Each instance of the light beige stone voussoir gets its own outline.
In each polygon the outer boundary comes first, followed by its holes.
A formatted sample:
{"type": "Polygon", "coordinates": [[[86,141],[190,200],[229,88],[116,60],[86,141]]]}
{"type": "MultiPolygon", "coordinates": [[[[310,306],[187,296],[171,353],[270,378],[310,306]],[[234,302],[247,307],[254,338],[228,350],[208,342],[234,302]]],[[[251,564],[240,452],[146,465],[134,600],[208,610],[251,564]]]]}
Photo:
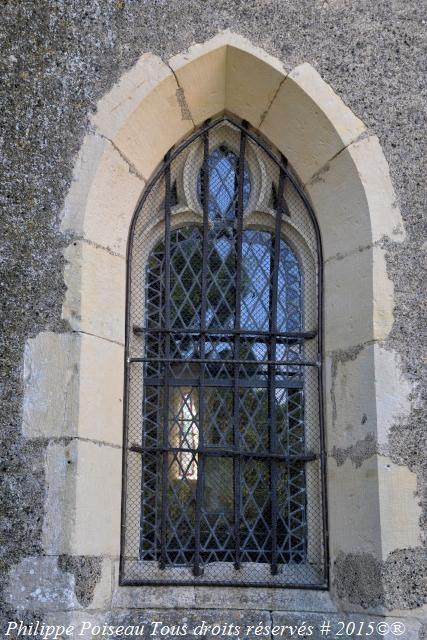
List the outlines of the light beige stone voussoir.
{"type": "Polygon", "coordinates": [[[293,70],[286,78],[279,90],[261,126],[261,132],[276,144],[292,165],[304,184],[331,159],[345,147],[360,136],[365,130],[365,125],[358,119],[310,64],[304,63],[293,70]]]}
{"type": "Polygon", "coordinates": [[[348,349],[375,340],[383,340],[388,336],[393,324],[393,284],[387,274],[384,249],[374,246],[348,255],[341,259],[332,260],[326,263],[324,271],[325,327],[325,346],[326,352],[348,349]]]}
{"type": "Polygon", "coordinates": [[[61,316],[70,323],[72,329],[124,344],[124,331],[126,266],[125,261],[122,257],[113,255],[101,248],[92,246],[86,242],[76,241],[67,247],[64,253],[67,262],[64,273],[64,277],[67,288],[61,316]]]}
{"type": "Polygon", "coordinates": [[[378,467],[375,455],[363,461],[361,465],[357,468],[349,458],[342,464],[337,464],[333,458],[328,458],[328,492],[330,547],[332,558],[342,551],[346,553],[369,553],[381,560],[381,536],[378,489],[378,467]]]}
{"type": "Polygon", "coordinates": [[[85,136],[83,143],[78,153],[74,164],[72,182],[69,190],[66,196],[62,212],[61,231],[82,235],[84,230],[87,199],[106,147],[110,144],[106,139],[99,135],[92,132],[85,136]]]}
{"type": "Polygon", "coordinates": [[[94,336],[81,334],[80,338],[78,420],[77,428],[79,437],[121,446],[122,442],[123,422],[124,346],[94,336]]]}
{"type": "Polygon", "coordinates": [[[82,232],[84,238],[113,252],[125,256],[129,230],[133,214],[140,196],[146,183],[132,169],[112,144],[108,143],[101,158],[88,195],[82,232]]]}
{"type": "Polygon", "coordinates": [[[175,72],[184,66],[196,60],[206,54],[217,50],[228,49],[234,49],[255,57],[273,69],[280,73],[286,74],[283,63],[279,60],[261,48],[254,45],[245,37],[228,29],[222,31],[210,39],[203,43],[197,43],[193,45],[186,51],[176,55],[170,59],[168,63],[175,72]]]}
{"type": "Polygon", "coordinates": [[[351,144],[335,157],[310,181],[304,186],[315,206],[316,213],[322,232],[324,254],[325,260],[354,251],[375,243],[386,237],[399,241],[404,238],[403,225],[390,178],[387,164],[377,138],[370,136],[351,144]]]}
{"type": "Polygon", "coordinates": [[[175,73],[195,123],[199,124],[225,110],[258,126],[286,75],[285,69],[282,63],[241,36],[226,30],[203,44],[194,44],[189,50],[170,59],[169,64],[175,73]]]}
{"type": "Polygon", "coordinates": [[[196,125],[225,110],[226,71],[226,46],[212,46],[206,45],[194,45],[185,53],[175,56],[169,60],[169,65],[174,71],[180,87],[184,94],[186,103],[196,125]]]}
{"type": "Polygon", "coordinates": [[[139,174],[148,179],[159,164],[168,150],[193,130],[193,122],[183,101],[181,91],[172,72],[171,72],[150,91],[127,118],[124,124],[111,139],[115,145],[139,174]]]}
{"type": "Polygon", "coordinates": [[[270,56],[261,56],[258,50],[253,47],[253,51],[247,48],[243,49],[237,46],[229,45],[227,49],[226,76],[226,88],[225,107],[227,111],[249,122],[255,127],[259,126],[275,96],[286,76],[286,72],[282,64],[270,56]]]}
{"type": "Polygon", "coordinates": [[[376,242],[386,237],[398,242],[405,240],[405,232],[398,204],[391,181],[388,165],[377,136],[369,136],[355,142],[348,146],[348,151],[357,170],[360,183],[364,190],[369,209],[369,213],[372,237],[372,241],[376,242]]]}
{"type": "Polygon", "coordinates": [[[149,53],[144,53],[130,70],[123,74],[120,79],[102,99],[97,103],[97,110],[90,120],[100,133],[109,139],[113,139],[118,130],[122,128],[129,116],[162,81],[168,78],[173,80],[173,75],[170,69],[159,57],[149,53]]]}
{"type": "Polygon", "coordinates": [[[343,101],[323,79],[310,63],[303,63],[292,70],[289,74],[287,80],[295,82],[315,103],[333,125],[335,130],[340,137],[344,146],[346,146],[356,139],[367,129],[364,123],[347,107],[343,101]]]}
{"type": "Polygon", "coordinates": [[[73,532],[71,538],[71,553],[78,555],[95,555],[118,556],[120,551],[120,516],[121,494],[121,472],[122,454],[121,449],[89,442],[77,441],[75,455],[73,459],[75,490],[75,512],[73,520],[73,532]]]}

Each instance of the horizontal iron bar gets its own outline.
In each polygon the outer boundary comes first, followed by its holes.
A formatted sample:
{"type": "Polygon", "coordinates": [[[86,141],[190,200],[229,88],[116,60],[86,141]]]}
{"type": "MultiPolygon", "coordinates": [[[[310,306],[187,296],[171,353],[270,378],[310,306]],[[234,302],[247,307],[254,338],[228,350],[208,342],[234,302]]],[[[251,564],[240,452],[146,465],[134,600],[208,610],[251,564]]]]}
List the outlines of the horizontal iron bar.
{"type": "Polygon", "coordinates": [[[281,366],[304,366],[319,367],[321,366],[320,362],[304,361],[276,360],[252,360],[218,359],[212,360],[204,358],[199,359],[195,358],[182,359],[164,358],[132,357],[127,357],[127,364],[138,363],[146,363],[197,364],[209,364],[211,365],[220,364],[260,366],[264,365],[281,366]]]}
{"type": "Polygon", "coordinates": [[[270,459],[272,458],[290,463],[295,462],[307,462],[316,460],[319,457],[315,454],[309,454],[298,456],[290,456],[278,453],[269,453],[236,451],[232,449],[198,448],[196,449],[173,447],[141,447],[137,445],[132,445],[129,450],[136,453],[165,453],[169,452],[176,453],[183,453],[200,454],[213,457],[240,457],[262,459],[270,459]]]}
{"type": "MultiPolygon", "coordinates": [[[[329,588],[327,583],[317,584],[308,583],[277,582],[273,583],[269,582],[239,582],[234,580],[226,581],[216,580],[175,580],[169,579],[169,580],[129,579],[124,578],[120,580],[120,586],[188,586],[221,587],[237,587],[248,588],[261,587],[270,589],[275,588],[285,589],[288,588],[304,590],[309,590],[324,591],[329,588]]],[[[285,563],[280,563],[280,566],[289,566],[285,563]]],[[[133,562],[126,559],[123,562],[133,562]]]]}
{"type": "MultiPolygon", "coordinates": [[[[304,385],[304,381],[297,379],[288,378],[284,380],[278,379],[273,383],[275,388],[303,389],[304,385]]],[[[238,380],[239,387],[250,388],[268,388],[268,381],[261,379],[252,377],[252,378],[238,380]]],[[[234,387],[234,378],[226,379],[205,378],[204,383],[204,387],[234,387]]],[[[193,386],[195,387],[199,385],[199,378],[186,378],[168,378],[168,384],[175,387],[188,386],[193,386]]],[[[143,383],[147,386],[164,386],[164,377],[145,377],[143,383]]]]}
{"type": "MultiPolygon", "coordinates": [[[[238,335],[255,338],[260,337],[270,337],[273,332],[265,331],[248,330],[240,329],[209,329],[205,330],[181,329],[149,328],[133,325],[133,331],[135,334],[154,333],[170,333],[174,335],[194,335],[231,336],[238,335]]],[[[277,337],[301,339],[314,339],[317,335],[317,330],[307,332],[277,332],[273,334],[277,337]]]]}

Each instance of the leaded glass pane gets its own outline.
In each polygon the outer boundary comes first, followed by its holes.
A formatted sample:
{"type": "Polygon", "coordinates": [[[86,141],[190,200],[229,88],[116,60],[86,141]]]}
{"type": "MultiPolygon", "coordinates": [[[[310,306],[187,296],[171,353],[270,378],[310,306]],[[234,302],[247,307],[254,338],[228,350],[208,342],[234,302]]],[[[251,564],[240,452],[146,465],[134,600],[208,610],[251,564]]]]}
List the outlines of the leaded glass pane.
{"type": "Polygon", "coordinates": [[[125,486],[126,510],[123,527],[122,576],[133,583],[320,585],[324,582],[325,557],[321,534],[322,511],[318,393],[317,280],[319,269],[314,222],[294,180],[279,158],[266,152],[245,130],[223,119],[176,152],[142,204],[134,231],[131,262],[127,354],[128,377],[125,486]],[[163,237],[152,238],[164,217],[163,237]],[[272,222],[264,224],[268,213],[272,222]]]}

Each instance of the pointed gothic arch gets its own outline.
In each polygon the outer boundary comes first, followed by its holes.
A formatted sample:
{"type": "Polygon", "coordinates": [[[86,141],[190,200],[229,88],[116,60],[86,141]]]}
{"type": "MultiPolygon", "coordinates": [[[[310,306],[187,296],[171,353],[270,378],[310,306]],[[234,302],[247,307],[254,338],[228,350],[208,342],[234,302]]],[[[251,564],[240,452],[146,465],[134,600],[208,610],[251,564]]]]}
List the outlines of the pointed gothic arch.
{"type": "Polygon", "coordinates": [[[80,152],[65,208],[62,229],[76,236],[66,251],[65,281],[68,285],[62,313],[74,332],[70,337],[48,339],[41,351],[55,362],[55,353],[67,351],[66,366],[78,374],[69,376],[65,402],[55,402],[43,427],[43,413],[27,405],[25,427],[28,436],[49,433],[76,437],[71,446],[76,465],[61,489],[50,486],[43,541],[47,552],[103,556],[115,562],[119,554],[120,528],[121,443],[126,241],[131,219],[145,185],[167,151],[207,119],[226,112],[248,122],[287,157],[311,201],[322,235],[325,265],[325,390],[330,516],[330,548],[332,560],[340,553],[369,553],[383,560],[391,550],[418,542],[418,513],[412,493],[416,483],[409,471],[379,454],[395,413],[406,409],[406,394],[394,356],[381,347],[393,323],[393,286],[387,275],[381,239],[403,240],[403,230],[385,159],[378,141],[309,64],[301,64],[288,74],[281,63],[235,34],[225,33],[170,60],[168,64],[146,53],[100,102],[80,152]],[[360,465],[338,464],[332,454],[335,449],[343,450],[366,437],[374,439],[373,453],[360,465]],[[59,495],[69,495],[71,509],[63,509],[59,531],[51,531],[59,495]],[[388,527],[398,502],[407,505],[407,517],[399,529],[388,527]],[[386,467],[394,472],[393,486],[388,481],[386,467]],[[394,397],[389,399],[389,385],[393,385],[394,397]]]}

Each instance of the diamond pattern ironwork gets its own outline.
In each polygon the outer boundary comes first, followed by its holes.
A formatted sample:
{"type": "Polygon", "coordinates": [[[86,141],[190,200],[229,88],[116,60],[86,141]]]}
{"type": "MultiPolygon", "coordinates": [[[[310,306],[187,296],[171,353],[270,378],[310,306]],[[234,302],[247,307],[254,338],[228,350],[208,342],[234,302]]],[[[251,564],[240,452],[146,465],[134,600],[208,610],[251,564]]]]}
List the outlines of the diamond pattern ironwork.
{"type": "Polygon", "coordinates": [[[202,259],[202,238],[200,230],[196,227],[184,227],[172,233],[171,242],[171,252],[170,269],[171,273],[170,292],[170,297],[173,302],[171,306],[171,323],[172,327],[196,328],[200,326],[201,281],[202,259]]]}
{"type": "Polygon", "coordinates": [[[269,430],[268,413],[268,394],[267,389],[246,388],[248,389],[240,389],[240,399],[239,422],[241,446],[244,450],[250,452],[267,451],[268,447],[268,434],[269,430]]]}
{"type": "Polygon", "coordinates": [[[253,562],[268,563],[271,546],[271,520],[269,471],[267,463],[253,459],[244,462],[242,476],[242,503],[240,527],[241,534],[242,562],[253,562]]]}
{"type": "Polygon", "coordinates": [[[295,332],[302,331],[303,326],[302,321],[303,308],[302,301],[302,275],[300,266],[296,255],[285,241],[281,239],[280,246],[280,255],[278,279],[278,298],[277,321],[278,331],[284,331],[295,332]]]}
{"type": "MultiPolygon", "coordinates": [[[[225,145],[221,145],[211,152],[208,159],[209,185],[207,190],[205,184],[205,171],[203,166],[198,177],[198,194],[202,205],[207,192],[208,202],[208,213],[210,220],[220,222],[229,220],[233,221],[235,216],[235,210],[237,203],[238,194],[237,183],[237,176],[239,159],[234,152],[225,145]]],[[[248,168],[245,162],[243,193],[243,206],[246,207],[248,203],[251,189],[250,177],[248,168]]]]}
{"type": "Polygon", "coordinates": [[[245,276],[243,287],[241,319],[242,325],[250,329],[262,331],[268,331],[270,315],[271,264],[272,260],[272,233],[250,230],[246,230],[243,235],[242,258],[245,276]]]}
{"type": "Polygon", "coordinates": [[[241,129],[223,123],[199,137],[171,161],[141,206],[149,211],[165,211],[165,235],[146,256],[143,252],[144,227],[137,223],[133,238],[128,329],[127,464],[125,477],[126,513],[123,525],[121,574],[129,583],[324,585],[326,556],[321,543],[322,498],[320,491],[320,460],[319,415],[316,386],[318,342],[317,327],[310,324],[317,301],[316,274],[311,273],[315,252],[313,224],[306,206],[284,170],[241,129]],[[203,224],[178,223],[188,192],[195,192],[203,213],[203,224]],[[246,215],[267,209],[277,217],[265,230],[246,223],[246,215]],[[283,233],[280,218],[291,216],[304,241],[288,240],[283,233]],[[183,171],[188,158],[198,158],[202,152],[203,162],[183,171]],[[307,257],[306,243],[313,254],[307,257]]]}

